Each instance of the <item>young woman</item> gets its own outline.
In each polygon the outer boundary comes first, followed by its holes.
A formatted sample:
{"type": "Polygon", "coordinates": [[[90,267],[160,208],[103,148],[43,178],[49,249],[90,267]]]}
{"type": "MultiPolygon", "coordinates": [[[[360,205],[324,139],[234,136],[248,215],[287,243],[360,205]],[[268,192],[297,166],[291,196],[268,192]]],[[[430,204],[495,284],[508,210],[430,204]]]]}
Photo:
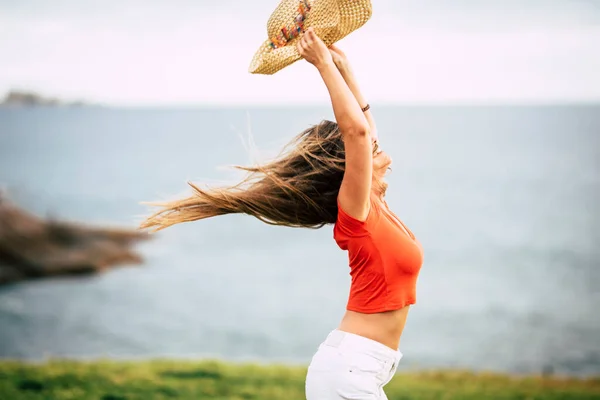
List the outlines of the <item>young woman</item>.
{"type": "Polygon", "coordinates": [[[326,224],[334,224],[334,238],[340,248],[348,252],[352,280],[347,310],[338,328],[331,332],[313,357],[306,378],[307,400],[362,399],[387,399],[382,388],[391,379],[402,356],[398,349],[410,305],[415,303],[415,287],[423,256],[421,246],[409,229],[392,213],[383,199],[387,185],[383,178],[391,163],[390,157],[379,149],[374,120],[354,78],[345,55],[335,45],[328,48],[309,28],[297,44],[298,52],[318,70],[329,92],[337,123],[324,121],[300,134],[279,159],[263,165],[244,169],[249,173],[246,179],[233,187],[205,190],[192,185],[196,193],[187,199],[161,204],[162,208],[144,222],[143,227],[158,230],[179,223],[232,213],[246,213],[270,224],[300,227],[320,227],[326,224]]]}

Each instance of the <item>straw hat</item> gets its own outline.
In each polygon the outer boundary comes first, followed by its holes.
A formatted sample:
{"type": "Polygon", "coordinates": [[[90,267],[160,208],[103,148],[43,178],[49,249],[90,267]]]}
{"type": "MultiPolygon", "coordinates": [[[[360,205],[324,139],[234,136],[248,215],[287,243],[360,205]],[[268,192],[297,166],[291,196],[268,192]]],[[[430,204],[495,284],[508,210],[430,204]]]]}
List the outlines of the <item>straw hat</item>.
{"type": "Polygon", "coordinates": [[[316,33],[324,42],[328,46],[338,41],[365,24],[372,15],[372,6],[370,0],[282,0],[269,19],[267,25],[267,32],[269,39],[265,41],[256,53],[250,65],[249,72],[257,74],[272,74],[300,59],[295,43],[299,36],[309,27],[313,27],[316,33]]]}

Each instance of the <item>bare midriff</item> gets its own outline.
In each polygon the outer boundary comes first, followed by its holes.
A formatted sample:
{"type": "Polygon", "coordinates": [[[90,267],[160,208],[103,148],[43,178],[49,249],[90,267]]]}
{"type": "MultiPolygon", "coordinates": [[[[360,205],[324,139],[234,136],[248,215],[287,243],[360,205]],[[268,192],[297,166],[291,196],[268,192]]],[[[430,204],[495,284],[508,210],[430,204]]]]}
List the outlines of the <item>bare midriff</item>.
{"type": "Polygon", "coordinates": [[[410,306],[407,306],[402,309],[371,314],[361,313],[347,310],[340,324],[338,329],[342,331],[358,335],[381,343],[394,350],[399,350],[400,340],[407,318],[410,306]]]}

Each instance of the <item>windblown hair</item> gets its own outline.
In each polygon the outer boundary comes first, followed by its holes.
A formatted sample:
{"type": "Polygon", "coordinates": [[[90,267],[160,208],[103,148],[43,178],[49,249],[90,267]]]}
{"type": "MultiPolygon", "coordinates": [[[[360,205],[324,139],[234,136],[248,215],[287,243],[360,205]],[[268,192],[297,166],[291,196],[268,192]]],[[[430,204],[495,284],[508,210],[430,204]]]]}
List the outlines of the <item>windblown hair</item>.
{"type": "Polygon", "coordinates": [[[194,191],[192,196],[184,199],[163,203],[152,203],[161,208],[142,223],[141,227],[157,231],[179,223],[194,221],[225,214],[240,213],[251,215],[268,224],[295,227],[319,228],[327,224],[335,223],[337,216],[337,198],[343,177],[345,166],[344,144],[337,123],[325,120],[303,132],[287,145],[279,158],[262,165],[251,167],[235,167],[248,173],[240,183],[230,187],[203,189],[189,182],[194,191]]]}

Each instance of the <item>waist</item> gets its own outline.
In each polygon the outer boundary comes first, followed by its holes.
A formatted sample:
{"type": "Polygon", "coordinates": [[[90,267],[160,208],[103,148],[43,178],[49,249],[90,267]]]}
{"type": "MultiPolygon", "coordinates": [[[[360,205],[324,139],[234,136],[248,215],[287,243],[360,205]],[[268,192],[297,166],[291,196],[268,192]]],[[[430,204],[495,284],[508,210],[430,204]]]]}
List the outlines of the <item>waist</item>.
{"type": "Polygon", "coordinates": [[[347,310],[340,324],[339,329],[343,331],[364,337],[377,342],[391,349],[398,349],[400,344],[400,339],[404,329],[408,315],[409,307],[407,306],[398,310],[369,314],[347,310]]]}
{"type": "Polygon", "coordinates": [[[399,350],[395,350],[379,342],[356,334],[338,329],[336,329],[329,334],[321,346],[332,347],[336,348],[343,352],[365,354],[385,362],[389,362],[390,365],[395,364],[402,358],[402,354],[399,350]]]}

